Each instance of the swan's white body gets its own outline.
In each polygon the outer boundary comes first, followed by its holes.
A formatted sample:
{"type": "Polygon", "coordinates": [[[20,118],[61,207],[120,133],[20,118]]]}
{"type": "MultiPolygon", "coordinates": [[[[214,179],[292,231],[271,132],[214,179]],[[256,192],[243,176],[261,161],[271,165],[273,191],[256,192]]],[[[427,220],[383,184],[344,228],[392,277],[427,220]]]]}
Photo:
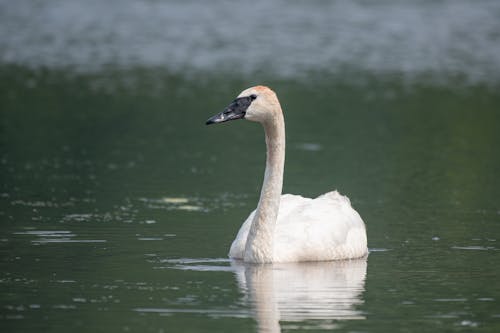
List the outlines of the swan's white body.
{"type": "MultiPolygon", "coordinates": [[[[320,261],[363,257],[367,252],[367,241],[364,223],[359,215],[351,206],[348,198],[334,191],[322,195],[315,199],[307,198],[297,195],[286,194],[281,196],[279,211],[274,231],[273,262],[320,261]]],[[[251,224],[255,216],[255,209],[243,224],[231,246],[229,257],[237,259],[244,259],[247,239],[251,224]]]]}
{"type": "Polygon", "coordinates": [[[261,123],[265,129],[267,153],[265,176],[258,205],[243,224],[232,244],[229,254],[231,258],[257,263],[336,260],[358,258],[367,255],[367,240],[364,222],[356,211],[351,207],[349,199],[335,191],[327,193],[315,199],[289,194],[281,195],[285,155],[285,127],[281,107],[275,93],[267,87],[257,86],[243,91],[238,97],[224,112],[209,119],[207,124],[242,118],[261,123]]]}

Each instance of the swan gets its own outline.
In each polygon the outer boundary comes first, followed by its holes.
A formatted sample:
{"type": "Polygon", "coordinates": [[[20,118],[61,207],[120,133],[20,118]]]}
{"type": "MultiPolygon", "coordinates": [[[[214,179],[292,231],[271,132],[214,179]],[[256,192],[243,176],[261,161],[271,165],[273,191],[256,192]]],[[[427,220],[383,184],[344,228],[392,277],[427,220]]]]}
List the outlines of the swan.
{"type": "Polygon", "coordinates": [[[229,250],[229,257],[251,263],[299,262],[310,261],[325,261],[360,258],[368,255],[365,225],[359,214],[352,208],[349,199],[335,191],[329,192],[314,199],[303,197],[299,195],[282,194],[283,177],[285,156],[285,129],[283,113],[278,99],[274,91],[265,86],[255,86],[242,91],[233,102],[221,112],[206,120],[207,125],[221,123],[238,119],[244,119],[261,123],[264,129],[267,152],[264,179],[257,208],[251,213],[241,227],[229,250]]]}

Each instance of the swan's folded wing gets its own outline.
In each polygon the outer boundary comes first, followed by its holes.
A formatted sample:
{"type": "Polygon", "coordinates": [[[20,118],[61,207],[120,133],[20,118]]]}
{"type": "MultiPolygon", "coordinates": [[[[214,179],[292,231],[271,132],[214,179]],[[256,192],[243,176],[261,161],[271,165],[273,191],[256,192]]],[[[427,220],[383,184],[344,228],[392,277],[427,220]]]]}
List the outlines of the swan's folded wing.
{"type": "Polygon", "coordinates": [[[229,253],[229,257],[235,259],[243,259],[246,242],[252,221],[255,215],[255,210],[250,213],[250,214],[240,228],[236,237],[232,243],[229,253]]]}
{"type": "Polygon", "coordinates": [[[325,194],[315,199],[311,199],[294,196],[294,200],[286,200],[281,203],[275,235],[275,256],[280,261],[300,261],[323,260],[342,259],[346,257],[352,257],[353,253],[358,253],[361,257],[366,250],[366,238],[364,224],[358,213],[351,207],[349,199],[335,191],[325,194]],[[294,207],[286,207],[289,203],[294,207]]]}

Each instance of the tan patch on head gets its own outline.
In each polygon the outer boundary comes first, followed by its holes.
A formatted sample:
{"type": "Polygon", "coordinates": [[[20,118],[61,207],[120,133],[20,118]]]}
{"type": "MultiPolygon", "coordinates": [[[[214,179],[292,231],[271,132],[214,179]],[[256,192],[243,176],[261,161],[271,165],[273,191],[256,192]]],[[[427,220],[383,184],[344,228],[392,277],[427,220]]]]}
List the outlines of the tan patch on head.
{"type": "Polygon", "coordinates": [[[260,94],[265,94],[269,95],[276,96],[276,93],[270,88],[266,86],[260,85],[254,87],[255,91],[260,94]]]}
{"type": "Polygon", "coordinates": [[[248,96],[252,94],[277,96],[276,95],[273,90],[268,87],[261,85],[257,85],[259,86],[254,86],[246,89],[240,93],[238,97],[248,96]]]}
{"type": "Polygon", "coordinates": [[[242,92],[240,93],[239,97],[245,96],[249,95],[254,94],[272,97],[276,98],[276,93],[270,88],[266,86],[261,85],[257,85],[246,89],[242,92]]]}
{"type": "Polygon", "coordinates": [[[264,93],[265,92],[271,91],[272,93],[272,89],[269,88],[269,87],[261,85],[259,85],[252,88],[256,90],[256,91],[264,93]]]}

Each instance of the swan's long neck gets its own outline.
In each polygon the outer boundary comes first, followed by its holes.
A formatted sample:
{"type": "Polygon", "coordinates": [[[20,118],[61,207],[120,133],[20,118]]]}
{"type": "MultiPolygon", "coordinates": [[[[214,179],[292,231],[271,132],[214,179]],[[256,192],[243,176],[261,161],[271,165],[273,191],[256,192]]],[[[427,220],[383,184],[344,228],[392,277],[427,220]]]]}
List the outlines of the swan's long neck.
{"type": "Polygon", "coordinates": [[[285,154],[285,129],[283,115],[280,108],[269,121],[263,123],[265,133],[267,153],[265,174],[259,202],[257,208],[248,236],[245,249],[244,260],[251,262],[264,263],[273,261],[273,245],[274,231],[278,214],[282,189],[285,154]]]}

